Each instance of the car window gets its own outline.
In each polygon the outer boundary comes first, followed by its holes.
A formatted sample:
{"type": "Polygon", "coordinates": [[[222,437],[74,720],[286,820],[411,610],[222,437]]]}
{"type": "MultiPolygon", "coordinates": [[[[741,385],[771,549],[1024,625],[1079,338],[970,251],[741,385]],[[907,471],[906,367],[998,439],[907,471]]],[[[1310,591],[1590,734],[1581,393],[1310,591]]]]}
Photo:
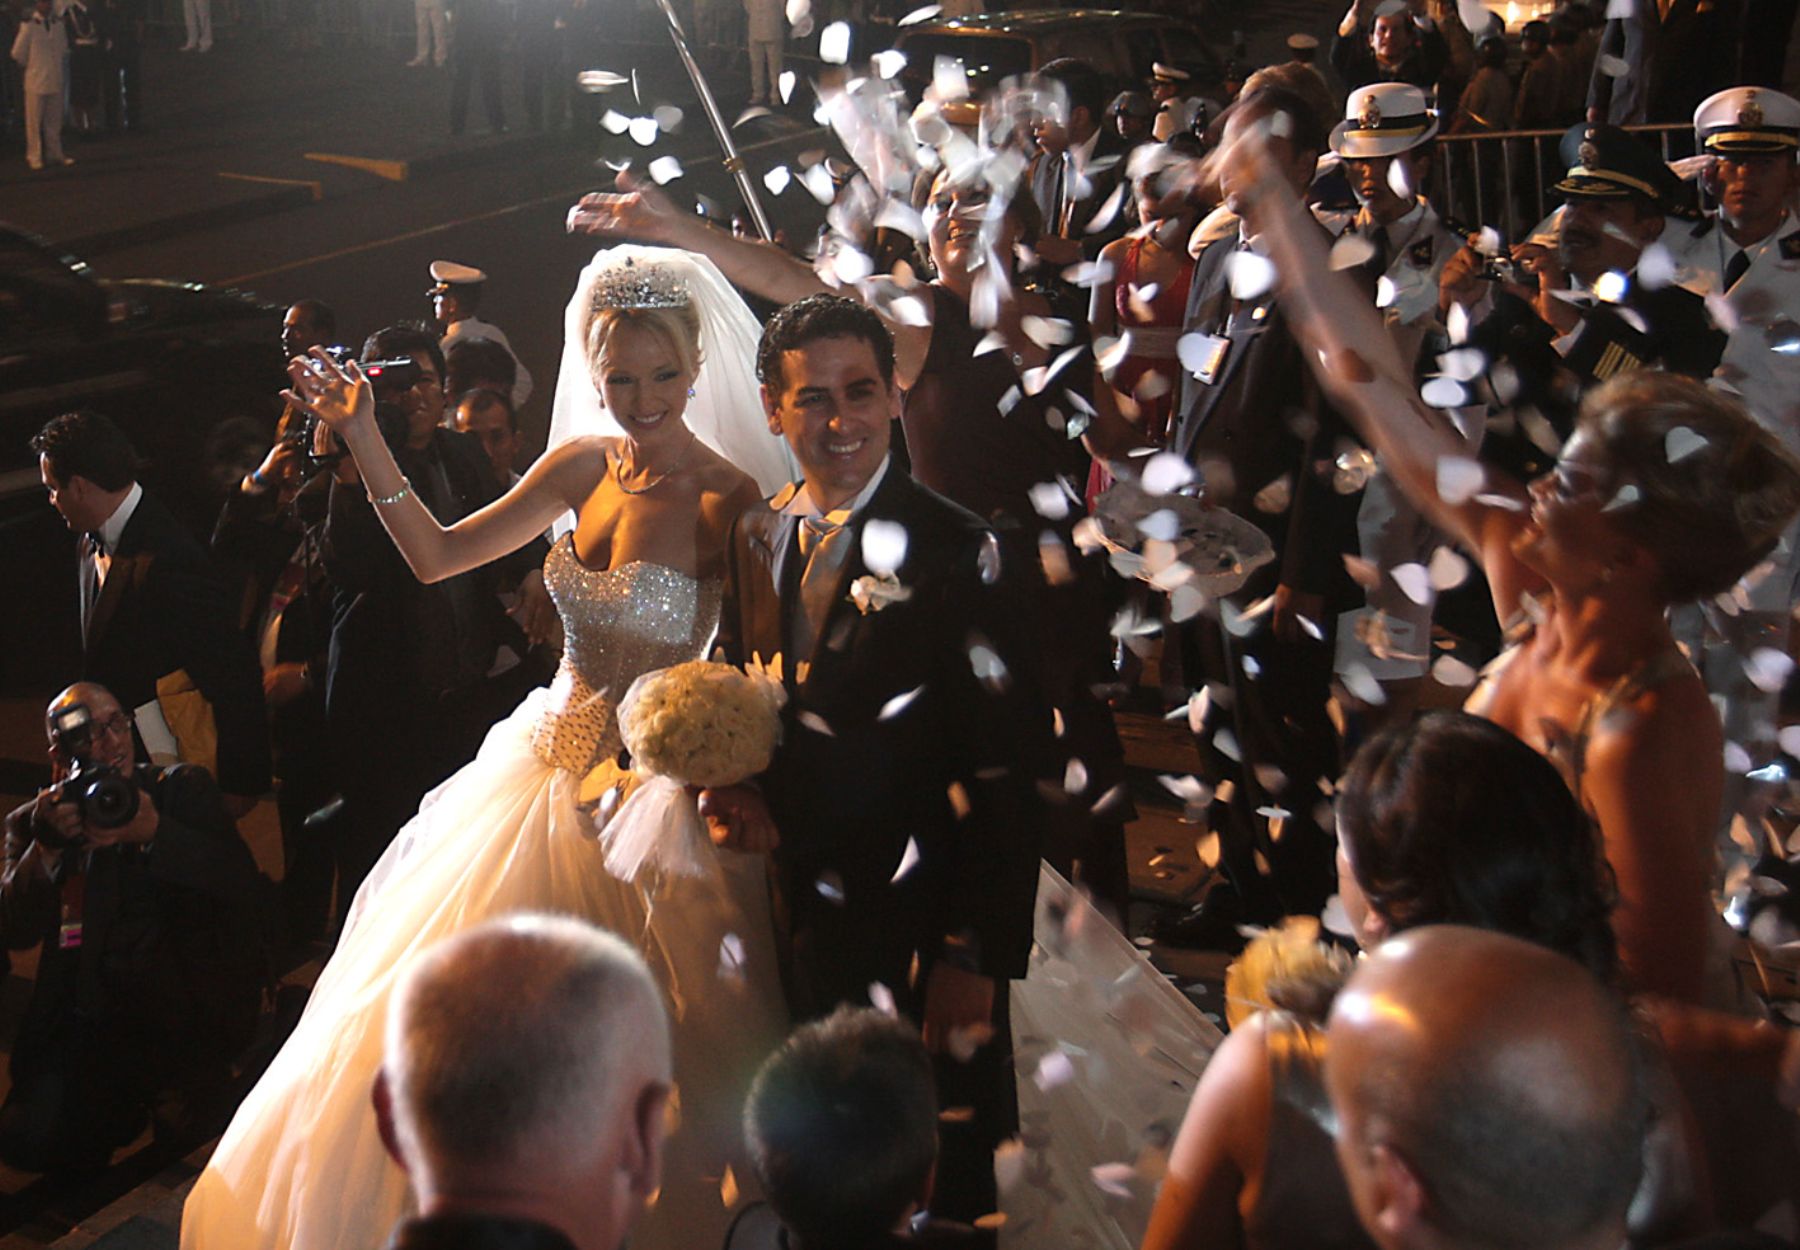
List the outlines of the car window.
{"type": "Polygon", "coordinates": [[[1151,79],[1155,63],[1164,59],[1163,49],[1155,27],[1133,27],[1122,32],[1130,63],[1130,74],[1135,80],[1146,83],[1151,79]]]}
{"type": "Polygon", "coordinates": [[[1213,85],[1223,80],[1223,72],[1216,53],[1193,30],[1175,25],[1159,27],[1163,45],[1163,60],[1187,68],[1203,86],[1213,85]]]}
{"type": "Polygon", "coordinates": [[[103,305],[103,298],[93,282],[70,270],[59,258],[17,236],[0,234],[0,343],[14,343],[26,337],[53,331],[80,333],[90,328],[89,323],[103,305]]]}
{"type": "Polygon", "coordinates": [[[927,82],[933,78],[937,57],[946,56],[962,62],[974,91],[992,89],[1006,78],[1027,73],[1032,69],[1031,49],[1027,41],[1017,37],[960,34],[949,32],[907,33],[899,43],[899,48],[907,54],[910,75],[927,82]]]}
{"type": "Polygon", "coordinates": [[[1131,69],[1111,31],[1102,26],[1095,25],[1047,32],[1040,38],[1040,65],[1052,59],[1072,57],[1087,61],[1111,83],[1131,76],[1131,69]]]}

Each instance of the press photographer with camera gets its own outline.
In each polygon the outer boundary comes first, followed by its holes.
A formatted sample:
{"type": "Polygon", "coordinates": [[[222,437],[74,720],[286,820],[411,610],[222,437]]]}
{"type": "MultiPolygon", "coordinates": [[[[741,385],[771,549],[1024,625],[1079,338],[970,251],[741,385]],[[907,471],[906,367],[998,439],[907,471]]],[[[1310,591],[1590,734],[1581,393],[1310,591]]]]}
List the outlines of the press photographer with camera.
{"type": "Polygon", "coordinates": [[[160,1139],[182,1140],[223,1112],[232,1063],[252,1036],[267,968],[262,926],[269,886],[240,837],[212,775],[192,764],[164,768],[135,762],[131,718],[104,686],[78,682],[52,700],[45,715],[53,783],[6,816],[0,886],[0,938],[10,950],[40,946],[37,978],[11,1058],[11,1087],[0,1109],[0,1162],[33,1172],[101,1167],[149,1121],[160,1139]]]}
{"type": "MultiPolygon", "coordinates": [[[[524,695],[504,678],[489,680],[499,646],[507,640],[523,655],[525,637],[501,609],[498,595],[540,568],[548,548],[541,540],[497,561],[429,586],[415,578],[376,515],[382,500],[369,498],[352,460],[340,452],[328,427],[319,426],[313,454],[331,458],[333,479],[322,547],[327,572],[339,591],[326,682],[327,720],[337,757],[333,764],[346,804],[339,865],[339,907],[347,907],[363,877],[424,795],[477,750],[487,730],[524,695]]],[[[445,428],[444,361],[435,332],[421,324],[403,323],[379,331],[367,340],[361,357],[375,389],[377,419],[409,486],[442,524],[451,525],[497,499],[503,490],[477,437],[445,428]]]]}

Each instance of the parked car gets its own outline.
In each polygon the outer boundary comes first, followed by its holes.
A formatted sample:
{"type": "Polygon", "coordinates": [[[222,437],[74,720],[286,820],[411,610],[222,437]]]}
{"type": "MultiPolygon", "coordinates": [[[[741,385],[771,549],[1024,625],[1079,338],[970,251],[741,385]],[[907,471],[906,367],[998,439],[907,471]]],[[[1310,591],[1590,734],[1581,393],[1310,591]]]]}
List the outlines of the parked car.
{"type": "Polygon", "coordinates": [[[1195,87],[1203,92],[1223,82],[1225,58],[1204,39],[1195,23],[1152,13],[1076,9],[999,12],[924,24],[900,31],[894,46],[908,55],[907,77],[921,83],[931,81],[939,56],[961,60],[975,92],[989,89],[1008,77],[1034,71],[1050,60],[1076,56],[1094,65],[1116,90],[1146,84],[1157,61],[1180,66],[1192,73],[1195,87]]]}
{"type": "Polygon", "coordinates": [[[48,506],[30,439],[49,418],[70,409],[89,408],[111,416],[127,431],[144,463],[140,478],[198,531],[208,533],[226,489],[268,448],[285,379],[279,337],[282,310],[241,292],[188,283],[100,279],[84,262],[27,233],[0,225],[0,585],[19,595],[0,635],[6,690],[65,673],[76,638],[73,538],[48,506]]]}

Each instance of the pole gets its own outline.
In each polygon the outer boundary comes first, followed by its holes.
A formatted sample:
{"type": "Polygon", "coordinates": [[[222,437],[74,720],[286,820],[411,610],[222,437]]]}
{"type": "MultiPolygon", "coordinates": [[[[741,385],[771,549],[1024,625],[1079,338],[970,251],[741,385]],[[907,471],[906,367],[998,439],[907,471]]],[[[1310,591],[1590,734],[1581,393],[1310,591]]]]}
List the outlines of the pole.
{"type": "Polygon", "coordinates": [[[738,153],[708,84],[692,55],[670,0],[656,0],[667,20],[674,45],[697,92],[703,109],[723,151],[725,167],[733,176],[753,222],[765,241],[773,241],[773,231],[748,170],[738,153]]]}

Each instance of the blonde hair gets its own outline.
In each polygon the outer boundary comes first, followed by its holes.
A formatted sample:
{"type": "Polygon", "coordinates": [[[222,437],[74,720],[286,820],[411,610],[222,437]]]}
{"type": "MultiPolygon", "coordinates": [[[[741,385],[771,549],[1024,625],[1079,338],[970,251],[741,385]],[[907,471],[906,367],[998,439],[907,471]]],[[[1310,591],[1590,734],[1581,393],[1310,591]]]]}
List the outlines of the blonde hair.
{"type": "Polygon", "coordinates": [[[703,359],[700,343],[700,323],[697,311],[690,302],[677,306],[642,308],[598,307],[590,306],[583,330],[583,340],[590,372],[596,371],[607,344],[620,327],[630,325],[651,331],[660,337],[673,353],[680,369],[691,377],[697,374],[703,359]]]}
{"type": "Polygon", "coordinates": [[[1604,455],[1613,502],[1608,511],[1623,532],[1651,553],[1662,570],[1663,589],[1672,604],[1722,593],[1772,551],[1800,507],[1800,463],[1733,398],[1681,375],[1641,370],[1616,378],[1586,395],[1578,424],[1604,455]],[[1636,494],[1621,495],[1628,485],[1636,494]]]}

